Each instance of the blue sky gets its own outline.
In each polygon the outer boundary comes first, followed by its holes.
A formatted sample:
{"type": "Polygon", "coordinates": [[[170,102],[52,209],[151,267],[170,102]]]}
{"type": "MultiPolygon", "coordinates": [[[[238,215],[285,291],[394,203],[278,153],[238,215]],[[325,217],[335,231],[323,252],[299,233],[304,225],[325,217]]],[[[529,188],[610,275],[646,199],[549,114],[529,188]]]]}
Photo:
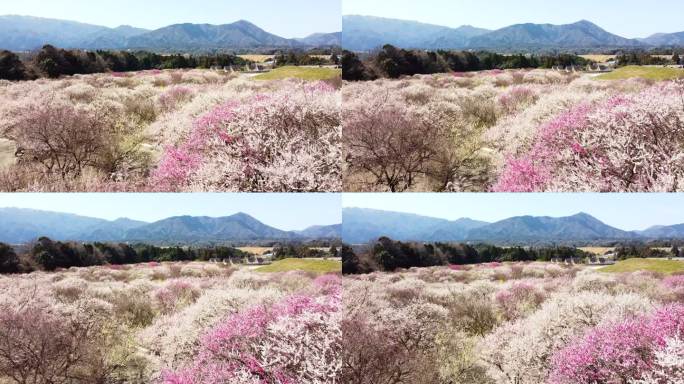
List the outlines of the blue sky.
{"type": "Polygon", "coordinates": [[[300,230],[313,225],[341,224],[341,195],[337,194],[161,194],[119,194],[0,194],[0,207],[18,207],[69,213],[112,220],[123,217],[150,222],[169,217],[182,215],[220,217],[242,212],[249,214],[266,224],[285,230],[300,230]]]}
{"type": "Polygon", "coordinates": [[[684,223],[684,194],[546,194],[365,194],[343,194],[343,207],[355,207],[413,213],[428,216],[453,220],[464,217],[491,222],[522,215],[561,217],[583,212],[588,213],[610,225],[625,230],[642,230],[655,225],[670,225],[684,223]]]}
{"type": "Polygon", "coordinates": [[[658,32],[667,33],[684,31],[684,0],[654,0],[650,1],[636,0],[526,0],[518,1],[498,0],[343,0],[343,14],[360,14],[413,20],[454,27],[467,24],[483,28],[496,29],[513,24],[529,22],[560,24],[569,23],[584,19],[594,22],[608,31],[628,38],[645,37],[658,32]]]}
{"type": "Polygon", "coordinates": [[[316,32],[336,32],[341,30],[341,0],[203,0],[199,1],[181,0],[11,0],[1,0],[0,5],[0,15],[13,14],[72,20],[93,24],[114,27],[125,24],[143,28],[154,29],[177,23],[196,23],[225,24],[242,19],[249,20],[269,32],[288,38],[303,37],[316,32]]]}

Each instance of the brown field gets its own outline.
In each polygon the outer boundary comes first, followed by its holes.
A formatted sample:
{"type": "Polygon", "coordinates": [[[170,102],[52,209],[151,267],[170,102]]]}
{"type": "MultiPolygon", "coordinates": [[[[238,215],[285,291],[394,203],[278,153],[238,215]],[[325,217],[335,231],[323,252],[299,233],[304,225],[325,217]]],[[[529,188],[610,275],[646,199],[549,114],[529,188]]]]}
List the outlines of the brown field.
{"type": "MultiPolygon", "coordinates": [[[[599,63],[604,63],[616,58],[616,55],[591,54],[587,54],[589,55],[580,55],[582,58],[593,61],[599,63]]],[[[653,57],[657,57],[667,59],[671,59],[673,55],[650,55],[653,57]]]]}
{"type": "Polygon", "coordinates": [[[580,247],[579,249],[585,252],[591,253],[597,255],[603,255],[607,253],[607,252],[614,251],[616,247],[580,247]]]}
{"type": "Polygon", "coordinates": [[[272,55],[271,55],[249,54],[245,55],[238,55],[240,58],[254,62],[258,63],[262,63],[274,58],[276,56],[272,55]]]}
{"type": "Polygon", "coordinates": [[[273,247],[262,247],[252,246],[250,247],[242,247],[236,248],[242,251],[248,253],[250,253],[256,255],[262,255],[273,251],[273,247]]]}
{"type": "MultiPolygon", "coordinates": [[[[607,253],[607,252],[614,251],[616,247],[580,247],[579,249],[585,252],[592,253],[598,255],[603,255],[607,253]]],[[[653,247],[652,249],[664,251],[668,252],[672,248],[664,247],[653,247]]]]}
{"type": "Polygon", "coordinates": [[[615,55],[608,55],[594,54],[591,54],[587,55],[581,55],[579,56],[585,59],[600,63],[604,63],[616,57],[615,55]]]}
{"type": "MultiPolygon", "coordinates": [[[[272,247],[247,246],[245,247],[238,247],[237,249],[241,251],[255,255],[264,255],[264,254],[272,252],[274,248],[272,247]]],[[[330,248],[324,247],[312,247],[311,249],[322,251],[326,252],[330,250],[330,248]]]]}

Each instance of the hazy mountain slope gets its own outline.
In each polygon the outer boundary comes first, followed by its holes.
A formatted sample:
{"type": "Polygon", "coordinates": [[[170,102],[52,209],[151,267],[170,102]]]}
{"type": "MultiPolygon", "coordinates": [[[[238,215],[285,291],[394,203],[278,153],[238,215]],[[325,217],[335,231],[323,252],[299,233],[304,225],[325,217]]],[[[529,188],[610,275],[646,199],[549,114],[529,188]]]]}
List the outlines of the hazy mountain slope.
{"type": "Polygon", "coordinates": [[[472,230],[466,238],[470,241],[486,241],[498,243],[515,242],[562,241],[576,241],[622,239],[629,239],[637,237],[635,234],[612,227],[585,213],[572,216],[559,218],[526,216],[509,218],[495,223],[472,230]]]}
{"type": "MultiPolygon", "coordinates": [[[[644,42],[634,39],[629,39],[613,34],[586,20],[564,25],[540,24],[516,24],[493,31],[467,26],[453,28],[404,20],[391,19],[368,16],[348,15],[343,17],[342,46],[347,49],[360,51],[373,49],[388,43],[403,48],[434,49],[485,49],[506,51],[548,49],[574,49],[640,47],[647,46],[644,42]]],[[[655,44],[675,43],[680,39],[677,34],[653,36],[651,42],[655,44]]]]}
{"type": "Polygon", "coordinates": [[[340,45],[341,33],[317,33],[302,39],[288,39],[269,33],[248,21],[242,20],[233,23],[220,25],[200,24],[175,24],[151,31],[129,26],[122,26],[111,28],[63,20],[39,18],[24,16],[7,15],[0,17],[0,48],[14,51],[35,50],[46,44],[51,44],[61,48],[110,49],[188,50],[209,49],[247,49],[309,47],[340,45]]]}
{"type": "Polygon", "coordinates": [[[341,46],[342,32],[336,32],[332,33],[316,33],[303,38],[294,39],[300,43],[307,46],[323,47],[326,46],[341,46]]]}
{"type": "Polygon", "coordinates": [[[639,40],[647,44],[657,46],[684,46],[684,32],[678,32],[676,33],[669,33],[667,34],[663,33],[655,34],[646,38],[639,40]]]}
{"type": "Polygon", "coordinates": [[[490,30],[478,28],[466,25],[454,29],[450,29],[439,35],[432,37],[433,40],[428,43],[428,47],[432,49],[463,49],[469,45],[472,38],[491,32],[490,30]]]}
{"type": "Polygon", "coordinates": [[[128,40],[132,37],[144,34],[150,32],[149,30],[127,26],[121,26],[111,29],[106,29],[95,33],[82,39],[78,46],[80,48],[91,48],[95,49],[100,48],[120,49],[126,47],[128,40]]]}
{"type": "Polygon", "coordinates": [[[289,47],[297,45],[295,41],[283,38],[269,33],[249,22],[242,20],[234,23],[222,25],[198,24],[176,24],[130,38],[127,44],[129,48],[146,48],[150,47],[159,48],[189,49],[225,47],[236,48],[281,47],[289,47]]]}
{"type": "Polygon", "coordinates": [[[131,220],[126,218],[122,218],[113,221],[109,221],[99,224],[94,228],[83,230],[79,236],[78,234],[78,240],[89,241],[120,241],[126,238],[127,232],[133,229],[150,224],[146,222],[131,220]]]}
{"type": "Polygon", "coordinates": [[[348,15],[343,17],[342,45],[345,49],[356,50],[369,50],[387,44],[405,48],[454,48],[463,47],[469,38],[487,32],[487,30],[466,26],[455,29],[446,27],[412,21],[392,19],[370,16],[348,15]]]}
{"type": "MultiPolygon", "coordinates": [[[[403,241],[450,242],[483,242],[497,244],[521,244],[532,245],[538,243],[563,243],[619,240],[646,239],[635,232],[625,231],[612,227],[585,213],[559,218],[526,216],[510,218],[493,223],[489,223],[468,219],[461,219],[454,221],[403,213],[354,208],[345,208],[343,212],[343,220],[342,237],[345,242],[355,244],[365,243],[384,236],[403,241]]],[[[657,238],[661,236],[669,237],[674,230],[681,230],[677,237],[684,238],[684,224],[682,227],[654,232],[653,236],[657,238]]]]}
{"type": "Polygon", "coordinates": [[[298,231],[297,234],[305,238],[318,239],[326,239],[341,238],[342,224],[335,224],[337,225],[317,226],[313,226],[301,231],[298,231]]]}
{"type": "Polygon", "coordinates": [[[562,25],[542,24],[518,24],[507,27],[472,38],[469,43],[470,48],[490,48],[508,49],[531,48],[580,48],[603,47],[632,47],[642,45],[638,40],[627,39],[610,33],[588,21],[584,20],[575,23],[562,25]]]}
{"type": "Polygon", "coordinates": [[[469,230],[487,224],[482,222],[466,219],[451,221],[412,214],[355,208],[344,208],[343,213],[342,237],[345,242],[354,243],[364,243],[378,238],[382,236],[386,236],[396,240],[435,241],[459,241],[464,239],[469,230]]]}
{"type": "Polygon", "coordinates": [[[130,230],[126,234],[126,241],[148,241],[176,243],[219,240],[228,241],[232,240],[237,241],[274,239],[287,239],[294,238],[292,233],[280,230],[266,225],[246,214],[241,213],[232,216],[218,218],[185,216],[169,218],[130,230]]]}
{"type": "Polygon", "coordinates": [[[665,226],[655,226],[643,231],[639,231],[638,233],[643,236],[648,238],[659,239],[666,239],[673,238],[684,239],[684,224],[677,224],[679,225],[665,226]]]}
{"type": "Polygon", "coordinates": [[[35,210],[10,208],[0,208],[0,242],[13,243],[19,243],[31,241],[41,236],[47,236],[56,239],[63,240],[78,239],[83,233],[107,224],[106,220],[61,213],[35,210]]]}
{"type": "Polygon", "coordinates": [[[16,244],[28,242],[44,236],[57,240],[131,242],[147,242],[165,244],[181,244],[185,243],[237,241],[308,240],[339,237],[341,225],[323,226],[313,226],[301,232],[285,231],[269,226],[246,214],[240,213],[231,216],[218,218],[182,216],[169,218],[151,223],[142,222],[123,218],[111,221],[62,213],[10,208],[0,208],[0,242],[16,244]]]}
{"type": "Polygon", "coordinates": [[[0,49],[6,49],[16,51],[30,50],[38,48],[46,44],[52,44],[61,47],[71,48],[77,46],[82,43],[85,37],[107,32],[108,28],[94,25],[70,21],[26,16],[6,15],[0,17],[0,49]]]}

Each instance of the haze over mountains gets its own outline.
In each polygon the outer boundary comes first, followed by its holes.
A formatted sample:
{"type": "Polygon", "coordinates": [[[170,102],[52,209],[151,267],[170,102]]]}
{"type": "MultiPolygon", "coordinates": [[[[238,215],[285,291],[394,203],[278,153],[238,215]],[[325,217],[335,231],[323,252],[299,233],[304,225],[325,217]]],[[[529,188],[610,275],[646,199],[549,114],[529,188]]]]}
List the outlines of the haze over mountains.
{"type": "Polygon", "coordinates": [[[664,226],[653,227],[643,231],[627,231],[612,227],[585,213],[561,218],[525,216],[510,218],[493,223],[489,223],[470,219],[448,220],[404,213],[355,208],[344,208],[343,215],[342,240],[348,243],[357,244],[369,242],[383,236],[402,241],[449,242],[482,242],[500,245],[527,245],[555,243],[562,244],[586,244],[604,241],[637,241],[675,239],[684,239],[684,225],[664,226]]]}
{"type": "Polygon", "coordinates": [[[242,20],[233,23],[220,25],[202,24],[176,24],[154,30],[149,30],[127,26],[112,28],[64,20],[41,18],[28,16],[6,15],[0,17],[0,49],[15,51],[26,51],[36,49],[46,44],[50,44],[63,48],[98,49],[143,49],[157,51],[212,50],[231,49],[235,50],[248,49],[307,48],[336,46],[340,45],[340,33],[316,33],[304,38],[288,39],[269,33],[248,21],[242,20]]]}
{"type": "Polygon", "coordinates": [[[125,219],[112,221],[63,213],[13,208],[0,208],[0,242],[18,244],[29,242],[43,236],[56,240],[124,242],[142,242],[169,245],[177,244],[279,241],[300,241],[339,238],[342,225],[314,226],[301,231],[285,231],[269,226],[246,214],[240,213],[231,216],[218,218],[185,216],[173,217],[151,223],[125,219]]]}
{"type": "Polygon", "coordinates": [[[642,39],[629,39],[611,33],[588,21],[583,20],[570,24],[561,25],[525,23],[513,25],[496,30],[488,30],[466,25],[457,28],[453,28],[411,21],[383,18],[371,16],[347,15],[343,18],[342,47],[354,51],[364,51],[371,50],[386,44],[390,44],[404,48],[429,49],[481,49],[506,51],[555,50],[608,49],[613,48],[647,48],[657,46],[684,46],[684,33],[658,34],[642,39]]]}

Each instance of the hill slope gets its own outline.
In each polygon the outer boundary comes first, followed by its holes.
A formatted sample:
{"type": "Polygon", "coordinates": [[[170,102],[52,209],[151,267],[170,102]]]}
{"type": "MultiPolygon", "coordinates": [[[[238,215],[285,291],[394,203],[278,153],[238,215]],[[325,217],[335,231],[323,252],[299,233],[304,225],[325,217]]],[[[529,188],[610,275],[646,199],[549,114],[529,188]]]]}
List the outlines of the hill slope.
{"type": "Polygon", "coordinates": [[[110,222],[106,220],[62,213],[35,210],[11,208],[0,208],[0,242],[11,243],[22,243],[31,241],[41,236],[45,236],[56,239],[78,239],[86,237],[92,232],[105,229],[109,231],[119,231],[121,225],[128,226],[130,223],[110,222]]]}
{"type": "Polygon", "coordinates": [[[647,44],[657,46],[684,46],[684,30],[683,32],[671,33],[666,34],[662,33],[656,34],[639,40],[647,44]]]}
{"type": "Polygon", "coordinates": [[[487,30],[466,26],[454,29],[447,27],[411,21],[385,18],[370,16],[348,15],[343,17],[342,45],[345,49],[356,50],[369,50],[387,44],[405,48],[457,48],[464,47],[469,38],[488,32],[487,30]]]}
{"type": "Polygon", "coordinates": [[[300,43],[307,46],[321,47],[332,46],[341,46],[342,32],[336,32],[334,33],[316,33],[303,38],[295,39],[300,43]]]}
{"type": "Polygon", "coordinates": [[[188,51],[220,49],[237,49],[306,48],[339,45],[341,33],[314,34],[302,39],[288,39],[269,33],[248,21],[242,20],[232,23],[220,25],[184,23],[167,26],[153,31],[127,26],[112,28],[64,20],[41,18],[27,16],[8,15],[0,17],[0,49],[15,51],[24,51],[37,49],[46,44],[50,44],[62,48],[103,49],[134,49],[188,51]]]}
{"type": "Polygon", "coordinates": [[[150,47],[166,49],[183,49],[216,48],[228,47],[235,48],[293,47],[297,45],[296,41],[283,38],[269,33],[249,22],[242,20],[234,23],[222,25],[198,24],[179,24],[173,25],[132,37],[127,42],[127,48],[146,48],[150,47]]]}
{"type": "Polygon", "coordinates": [[[482,49],[502,51],[539,50],[566,50],[577,49],[646,47],[649,42],[655,45],[678,42],[678,34],[660,35],[641,41],[636,39],[628,39],[608,32],[591,22],[584,20],[570,24],[560,25],[527,23],[508,26],[494,31],[468,26],[453,28],[405,20],[389,19],[370,16],[348,15],[343,17],[342,45],[346,49],[358,51],[368,51],[388,43],[403,48],[432,49],[482,49]]]}
{"type": "Polygon", "coordinates": [[[89,37],[107,33],[109,29],[105,27],[71,21],[14,15],[0,16],[0,49],[6,49],[16,51],[32,50],[45,44],[49,44],[68,48],[77,47],[89,37]]]}
{"type": "Polygon", "coordinates": [[[11,208],[0,208],[0,242],[16,244],[29,242],[46,235],[54,240],[76,241],[143,242],[169,245],[198,243],[291,240],[300,241],[339,238],[341,225],[323,226],[315,226],[299,232],[282,230],[269,226],[246,214],[240,213],[226,217],[195,217],[189,216],[173,217],[149,223],[122,218],[112,221],[63,213],[11,208]]]}
{"type": "Polygon", "coordinates": [[[637,40],[627,39],[610,33],[588,21],[584,20],[575,23],[562,25],[542,24],[521,24],[509,26],[474,38],[470,40],[468,46],[472,48],[502,49],[549,48],[561,49],[566,48],[628,47],[635,47],[643,44],[637,40]]]}
{"type": "Polygon", "coordinates": [[[638,237],[633,233],[617,229],[607,225],[595,218],[587,214],[582,213],[573,216],[557,218],[547,217],[536,217],[528,216],[509,218],[471,231],[466,238],[470,241],[485,241],[497,243],[523,243],[548,242],[610,240],[621,239],[632,239],[638,237]]]}
{"type": "MultiPolygon", "coordinates": [[[[558,243],[565,244],[620,240],[646,240],[650,238],[638,233],[622,230],[612,227],[585,213],[559,218],[526,216],[510,218],[493,223],[489,223],[468,219],[461,219],[453,221],[403,213],[354,208],[345,208],[343,212],[342,238],[346,243],[359,244],[368,242],[384,236],[403,241],[452,242],[480,242],[503,245],[526,245],[558,243]]],[[[652,235],[656,238],[669,237],[675,229],[662,230],[652,235]]],[[[684,224],[681,232],[677,232],[679,238],[684,238],[684,224]]]]}
{"type": "Polygon", "coordinates": [[[365,209],[355,208],[344,208],[343,213],[342,237],[345,242],[354,244],[367,242],[385,235],[395,240],[410,241],[463,241],[470,230],[487,224],[488,223],[465,219],[451,221],[412,214],[365,209]]]}

